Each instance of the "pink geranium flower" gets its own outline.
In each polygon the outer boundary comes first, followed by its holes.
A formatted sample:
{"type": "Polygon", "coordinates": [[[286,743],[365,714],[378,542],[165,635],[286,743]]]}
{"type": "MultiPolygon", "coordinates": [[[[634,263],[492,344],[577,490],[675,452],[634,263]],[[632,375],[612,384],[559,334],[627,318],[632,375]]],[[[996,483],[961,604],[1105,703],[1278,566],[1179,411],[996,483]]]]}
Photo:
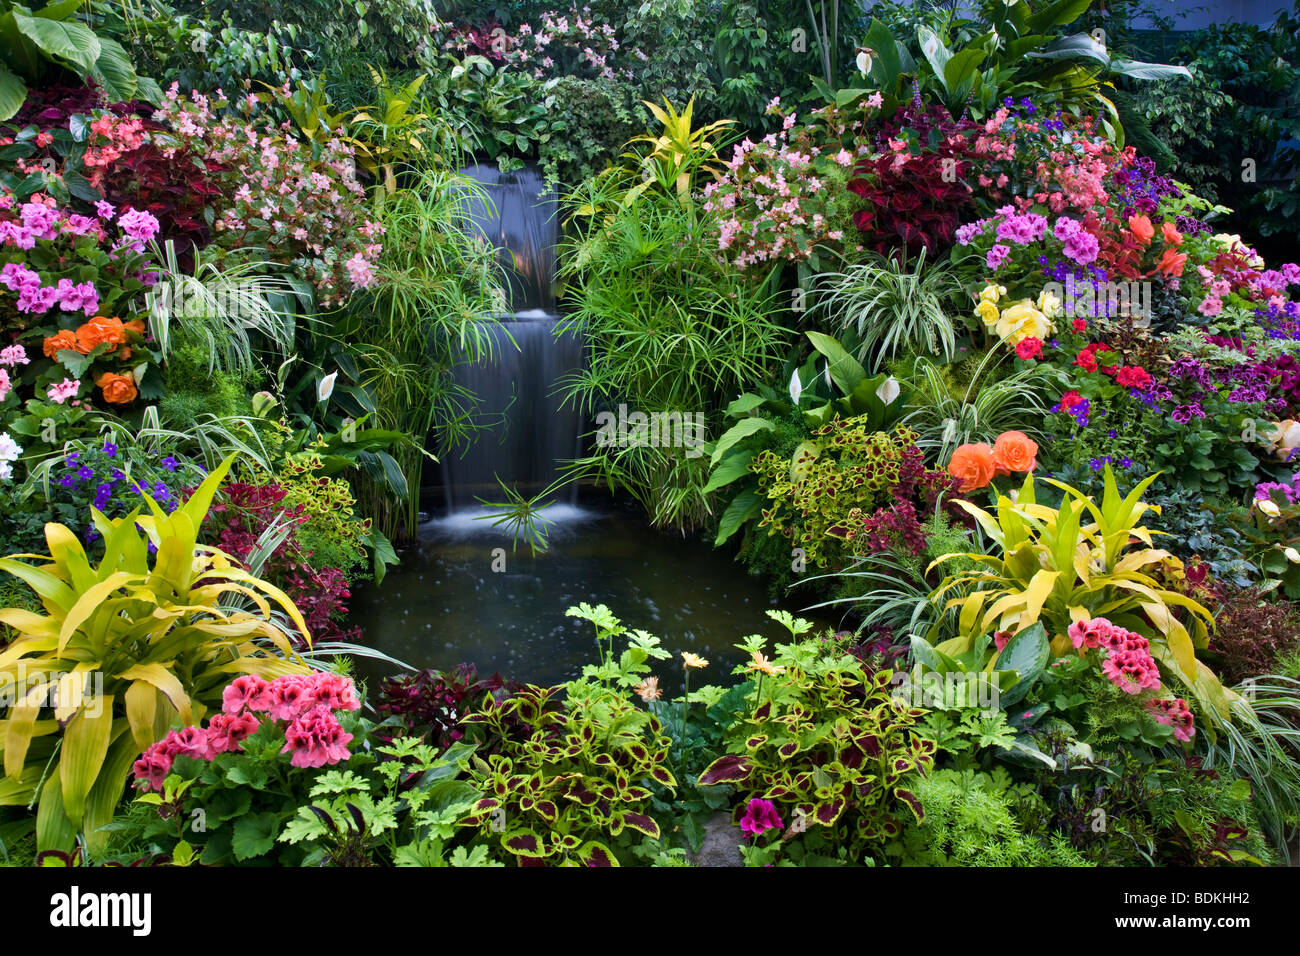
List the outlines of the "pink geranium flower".
{"type": "Polygon", "coordinates": [[[758,798],[751,798],[748,803],[745,813],[740,822],[742,831],[756,838],[771,829],[778,829],[784,826],[783,822],[778,813],[773,802],[758,798]]]}

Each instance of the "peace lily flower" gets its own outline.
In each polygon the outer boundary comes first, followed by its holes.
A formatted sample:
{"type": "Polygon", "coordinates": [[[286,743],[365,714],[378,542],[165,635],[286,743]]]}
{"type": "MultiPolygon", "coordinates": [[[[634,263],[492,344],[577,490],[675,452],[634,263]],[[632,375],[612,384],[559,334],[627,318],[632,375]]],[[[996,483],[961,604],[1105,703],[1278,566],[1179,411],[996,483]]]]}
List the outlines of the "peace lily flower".
{"type": "Polygon", "coordinates": [[[900,383],[891,375],[888,379],[877,388],[876,393],[877,397],[886,405],[892,404],[899,396],[901,391],[900,383]]]}
{"type": "Polygon", "coordinates": [[[1280,510],[1277,504],[1270,500],[1265,499],[1256,501],[1256,505],[1261,512],[1270,517],[1280,517],[1280,510]]]}
{"type": "Polygon", "coordinates": [[[802,393],[802,385],[797,368],[793,373],[789,386],[789,393],[793,402],[797,404],[802,393]]]}
{"type": "Polygon", "coordinates": [[[319,402],[324,402],[328,400],[332,394],[337,376],[338,372],[332,372],[319,381],[317,390],[319,402]]]}
{"type": "Polygon", "coordinates": [[[1283,552],[1289,562],[1300,564],[1300,551],[1293,547],[1286,547],[1283,552]]]}
{"type": "Polygon", "coordinates": [[[870,71],[872,63],[872,57],[868,51],[863,50],[858,52],[856,59],[856,65],[860,73],[866,74],[870,71]]]}

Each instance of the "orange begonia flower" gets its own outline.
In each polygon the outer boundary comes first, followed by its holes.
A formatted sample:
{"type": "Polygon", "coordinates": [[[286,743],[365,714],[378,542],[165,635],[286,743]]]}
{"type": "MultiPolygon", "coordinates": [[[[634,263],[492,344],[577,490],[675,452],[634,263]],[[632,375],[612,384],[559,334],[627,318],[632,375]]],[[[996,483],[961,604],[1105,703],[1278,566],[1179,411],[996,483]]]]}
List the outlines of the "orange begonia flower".
{"type": "Polygon", "coordinates": [[[1165,221],[1162,226],[1162,235],[1165,242],[1170,245],[1179,246],[1183,243],[1183,236],[1178,230],[1173,222],[1165,221]]]}
{"type": "Polygon", "coordinates": [[[133,377],[130,372],[120,374],[109,372],[105,372],[98,377],[95,383],[103,392],[104,399],[111,404],[125,405],[135,400],[138,394],[133,377]]]}
{"type": "Polygon", "coordinates": [[[999,474],[1008,474],[1012,472],[1030,472],[1036,467],[1037,444],[1022,432],[1012,430],[1005,432],[996,439],[993,449],[994,464],[999,474]]]}
{"type": "Polygon", "coordinates": [[[987,486],[994,476],[996,469],[992,448],[985,443],[960,445],[954,452],[947,468],[948,473],[960,481],[959,491],[967,492],[987,486]]]}
{"type": "Polygon", "coordinates": [[[95,316],[77,329],[76,336],[81,352],[88,353],[102,343],[109,343],[112,347],[108,349],[109,353],[115,351],[117,345],[127,343],[126,330],[120,318],[114,317],[95,316]]]}
{"type": "Polygon", "coordinates": [[[90,350],[80,348],[76,334],[68,330],[61,330],[53,336],[45,338],[43,345],[43,353],[49,359],[57,361],[57,353],[62,350],[72,350],[84,354],[90,350]]]}
{"type": "Polygon", "coordinates": [[[1186,254],[1178,253],[1172,248],[1166,248],[1156,268],[1157,272],[1172,276],[1182,276],[1187,258],[1186,254]]]}
{"type": "Polygon", "coordinates": [[[1150,243],[1154,235],[1154,228],[1149,218],[1141,213],[1128,218],[1128,225],[1135,238],[1144,246],[1150,243]]]}

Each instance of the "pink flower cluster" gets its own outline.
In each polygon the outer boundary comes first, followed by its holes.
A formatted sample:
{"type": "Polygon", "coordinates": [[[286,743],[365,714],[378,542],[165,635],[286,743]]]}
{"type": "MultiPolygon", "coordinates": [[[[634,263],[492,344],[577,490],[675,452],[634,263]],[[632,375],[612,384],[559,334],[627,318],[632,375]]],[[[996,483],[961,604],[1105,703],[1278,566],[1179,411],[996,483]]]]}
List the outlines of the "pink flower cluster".
{"type": "Polygon", "coordinates": [[[1145,703],[1146,708],[1159,723],[1174,727],[1174,737],[1181,741],[1189,741],[1195,733],[1193,716],[1185,700],[1181,698],[1173,699],[1153,698],[1145,703]]]}
{"type": "MultiPolygon", "coordinates": [[[[188,102],[182,100],[174,83],[155,119],[169,123],[175,135],[163,152],[169,158],[185,147],[220,167],[226,202],[216,221],[217,242],[228,248],[260,246],[299,271],[319,289],[324,306],[340,305],[353,290],[370,286],[382,247],[378,240],[385,228],[366,217],[365,190],[357,179],[354,150],[337,136],[320,143],[318,156],[311,143],[300,140],[291,122],[277,126],[256,117],[216,114],[206,96],[193,91],[188,102]]],[[[255,96],[239,102],[247,110],[258,105],[255,96]]],[[[294,95],[287,83],[279,92],[286,99],[294,95]]]]}
{"type": "Polygon", "coordinates": [[[335,715],[335,711],[356,711],[360,706],[352,679],[334,674],[315,672],[305,675],[284,675],[269,682],[256,675],[241,675],[223,690],[222,711],[211,717],[206,730],[194,727],[172,732],[146,750],[132,768],[139,787],[160,791],[177,755],[208,761],[223,753],[240,751],[242,741],[258,730],[264,720],[286,723],[283,753],[293,753],[290,762],[295,767],[308,768],[332,765],[349,758],[347,746],[354,737],[343,730],[335,715]]]}
{"type": "Polygon", "coordinates": [[[1107,653],[1101,669],[1110,681],[1126,693],[1136,694],[1145,689],[1159,690],[1161,686],[1158,668],[1150,653],[1148,640],[1136,633],[1113,624],[1105,618],[1099,617],[1087,622],[1079,621],[1070,625],[1066,633],[1076,649],[1100,649],[1107,653]]]}

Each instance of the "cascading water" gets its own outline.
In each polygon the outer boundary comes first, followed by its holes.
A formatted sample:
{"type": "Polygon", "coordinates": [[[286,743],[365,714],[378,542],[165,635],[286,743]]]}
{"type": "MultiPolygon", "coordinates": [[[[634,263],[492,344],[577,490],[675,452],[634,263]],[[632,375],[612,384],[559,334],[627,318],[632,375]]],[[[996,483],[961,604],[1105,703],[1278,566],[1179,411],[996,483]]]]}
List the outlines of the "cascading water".
{"type": "MultiPolygon", "coordinates": [[[[476,499],[501,500],[497,477],[526,496],[535,494],[560,477],[560,463],[580,454],[581,414],[563,405],[556,389],[561,376],[582,366],[582,344],[574,334],[556,338],[555,253],[558,236],[555,193],[532,166],[504,174],[496,166],[474,165],[461,171],[482,186],[488,202],[471,202],[474,225],[499,252],[508,281],[511,312],[493,331],[495,345],[491,359],[457,368],[456,382],[477,397],[478,409],[473,421],[484,428],[468,450],[439,450],[448,515],[476,507],[476,499]]],[[[577,494],[573,484],[567,494],[577,494]]]]}

